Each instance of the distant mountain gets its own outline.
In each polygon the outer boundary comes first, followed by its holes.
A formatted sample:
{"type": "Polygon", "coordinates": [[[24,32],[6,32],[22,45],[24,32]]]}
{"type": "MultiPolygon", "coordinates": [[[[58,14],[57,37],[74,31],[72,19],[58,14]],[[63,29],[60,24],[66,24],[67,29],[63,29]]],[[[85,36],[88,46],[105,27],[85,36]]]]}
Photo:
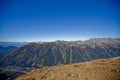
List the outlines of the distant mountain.
{"type": "Polygon", "coordinates": [[[0,46],[0,59],[4,57],[5,55],[14,50],[18,48],[14,46],[10,46],[6,47],[0,46]]]}
{"type": "Polygon", "coordinates": [[[120,57],[119,59],[115,58],[116,59],[103,59],[91,61],[82,63],[78,63],[70,65],[55,66],[51,67],[42,68],[42,69],[33,70],[17,78],[16,80],[120,80],[120,57]]]}
{"type": "Polygon", "coordinates": [[[0,63],[1,67],[13,66],[26,67],[42,67],[55,65],[68,64],[82,62],[96,59],[107,58],[113,57],[120,56],[120,38],[106,38],[108,39],[102,38],[96,38],[92,39],[84,41],[58,41],[60,40],[53,42],[45,42],[40,44],[38,43],[30,43],[27,45],[23,46],[16,50],[11,52],[5,57],[0,60],[0,63]]]}
{"type": "Polygon", "coordinates": [[[6,47],[11,46],[20,47],[28,44],[28,42],[0,42],[0,46],[6,47]]]}
{"type": "Polygon", "coordinates": [[[28,44],[28,42],[0,42],[0,60],[2,58],[7,54],[13,50],[15,50],[15,49],[23,46],[28,44]]]}

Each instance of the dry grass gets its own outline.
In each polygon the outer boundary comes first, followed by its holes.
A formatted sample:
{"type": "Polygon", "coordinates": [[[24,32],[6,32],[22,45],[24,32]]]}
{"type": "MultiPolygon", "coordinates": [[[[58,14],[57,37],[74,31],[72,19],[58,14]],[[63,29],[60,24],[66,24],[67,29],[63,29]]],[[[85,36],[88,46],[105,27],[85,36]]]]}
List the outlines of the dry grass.
{"type": "Polygon", "coordinates": [[[82,63],[78,63],[70,65],[56,66],[50,67],[39,69],[33,70],[27,74],[24,75],[17,78],[16,80],[120,80],[120,59],[102,59],[100,60],[96,60],[82,63]]]}

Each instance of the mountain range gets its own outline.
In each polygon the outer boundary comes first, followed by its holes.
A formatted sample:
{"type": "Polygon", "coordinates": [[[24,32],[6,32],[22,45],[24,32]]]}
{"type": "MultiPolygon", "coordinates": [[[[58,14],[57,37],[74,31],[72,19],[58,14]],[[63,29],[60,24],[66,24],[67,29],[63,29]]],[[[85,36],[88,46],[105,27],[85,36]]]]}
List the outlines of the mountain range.
{"type": "Polygon", "coordinates": [[[11,52],[3,58],[0,61],[0,66],[2,67],[15,66],[23,68],[39,68],[43,67],[56,65],[69,64],[81,62],[92,60],[96,59],[107,58],[113,57],[120,56],[120,38],[95,38],[84,41],[60,41],[60,40],[52,42],[34,43],[28,43],[28,44],[21,47],[11,52]]]}

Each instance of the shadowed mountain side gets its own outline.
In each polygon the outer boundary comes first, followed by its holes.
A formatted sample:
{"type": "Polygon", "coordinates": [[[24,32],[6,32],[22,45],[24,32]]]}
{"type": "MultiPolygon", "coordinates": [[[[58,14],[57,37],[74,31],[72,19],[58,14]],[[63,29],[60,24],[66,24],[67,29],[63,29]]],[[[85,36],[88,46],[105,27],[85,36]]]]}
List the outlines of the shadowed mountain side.
{"type": "Polygon", "coordinates": [[[2,58],[10,52],[16,49],[18,48],[14,46],[10,46],[6,47],[0,46],[0,60],[2,58]]]}

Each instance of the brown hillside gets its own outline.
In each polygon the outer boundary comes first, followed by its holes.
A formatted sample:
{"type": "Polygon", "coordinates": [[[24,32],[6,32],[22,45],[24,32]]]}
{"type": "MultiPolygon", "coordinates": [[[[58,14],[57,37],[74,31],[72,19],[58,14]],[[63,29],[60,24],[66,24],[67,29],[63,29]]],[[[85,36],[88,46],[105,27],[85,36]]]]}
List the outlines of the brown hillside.
{"type": "Polygon", "coordinates": [[[120,80],[120,59],[116,59],[116,58],[114,59],[102,59],[86,62],[82,63],[78,63],[69,65],[56,66],[43,68],[41,69],[32,70],[32,71],[22,76],[17,78],[16,80],[120,80]]]}

